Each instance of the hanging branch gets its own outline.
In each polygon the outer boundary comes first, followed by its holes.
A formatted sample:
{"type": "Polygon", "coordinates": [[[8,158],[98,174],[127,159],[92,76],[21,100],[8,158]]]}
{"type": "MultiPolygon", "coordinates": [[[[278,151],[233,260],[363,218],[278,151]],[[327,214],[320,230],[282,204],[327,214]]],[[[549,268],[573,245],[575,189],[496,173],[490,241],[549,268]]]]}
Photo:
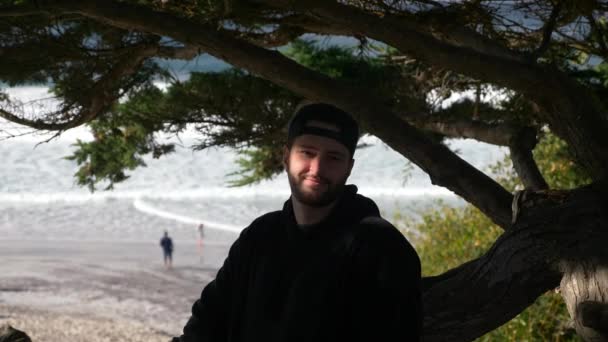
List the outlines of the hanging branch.
{"type": "Polygon", "coordinates": [[[22,125],[41,130],[62,131],[79,126],[96,118],[110,108],[115,102],[119,98],[124,94],[125,89],[120,89],[125,85],[120,83],[121,80],[136,73],[138,69],[145,60],[157,54],[159,50],[157,45],[145,45],[134,49],[131,54],[126,54],[112,69],[112,70],[97,81],[89,91],[92,96],[88,105],[80,107],[75,114],[69,111],[75,108],[72,104],[68,106],[62,111],[53,114],[52,116],[68,117],[69,119],[64,122],[50,122],[39,119],[33,120],[24,118],[0,108],[0,116],[8,120],[22,125]]]}

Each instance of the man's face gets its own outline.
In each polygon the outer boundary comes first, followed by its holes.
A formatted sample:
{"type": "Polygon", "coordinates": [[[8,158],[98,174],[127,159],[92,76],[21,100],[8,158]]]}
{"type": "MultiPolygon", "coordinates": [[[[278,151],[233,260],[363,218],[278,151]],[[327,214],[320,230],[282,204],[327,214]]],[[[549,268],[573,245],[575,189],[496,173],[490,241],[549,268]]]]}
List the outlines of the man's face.
{"type": "Polygon", "coordinates": [[[306,134],[296,137],[290,149],[285,147],[283,160],[287,171],[292,194],[300,202],[312,207],[323,207],[332,203],[341,193],[354,163],[347,148],[342,144],[333,139],[315,135],[306,134]]]}

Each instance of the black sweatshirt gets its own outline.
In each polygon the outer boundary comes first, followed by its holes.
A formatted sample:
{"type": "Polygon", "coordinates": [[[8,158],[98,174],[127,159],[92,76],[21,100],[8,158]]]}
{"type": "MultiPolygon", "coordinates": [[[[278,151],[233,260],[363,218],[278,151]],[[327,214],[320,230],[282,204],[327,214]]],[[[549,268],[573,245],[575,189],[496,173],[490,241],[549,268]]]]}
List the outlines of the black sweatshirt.
{"type": "Polygon", "coordinates": [[[356,186],[346,186],[345,193],[327,218],[317,225],[302,228],[297,225],[290,199],[286,202],[282,210],[261,216],[245,229],[231,248],[228,257],[214,280],[205,287],[199,300],[194,303],[191,317],[184,328],[184,335],[173,340],[183,342],[206,341],[267,341],[271,342],[324,341],[419,341],[421,333],[422,310],[420,287],[420,262],[415,251],[399,231],[380,217],[378,208],[373,201],[356,193],[356,186]]]}

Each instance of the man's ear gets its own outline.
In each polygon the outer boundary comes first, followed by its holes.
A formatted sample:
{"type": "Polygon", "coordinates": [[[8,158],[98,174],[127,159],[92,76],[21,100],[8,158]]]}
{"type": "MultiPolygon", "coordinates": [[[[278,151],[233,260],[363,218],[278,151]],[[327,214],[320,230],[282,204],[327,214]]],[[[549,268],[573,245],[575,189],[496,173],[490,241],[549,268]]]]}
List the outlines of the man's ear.
{"type": "Polygon", "coordinates": [[[288,167],[290,150],[285,144],[283,147],[283,156],[282,161],[284,169],[287,170],[288,167]]]}

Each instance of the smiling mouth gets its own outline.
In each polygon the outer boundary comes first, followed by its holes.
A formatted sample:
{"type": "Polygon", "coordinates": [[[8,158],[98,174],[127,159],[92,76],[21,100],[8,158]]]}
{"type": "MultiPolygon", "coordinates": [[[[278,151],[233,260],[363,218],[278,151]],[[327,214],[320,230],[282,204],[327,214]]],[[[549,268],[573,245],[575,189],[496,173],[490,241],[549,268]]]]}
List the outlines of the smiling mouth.
{"type": "Polygon", "coordinates": [[[304,180],[314,185],[323,185],[327,183],[318,178],[312,178],[308,177],[304,179],[304,180]]]}

